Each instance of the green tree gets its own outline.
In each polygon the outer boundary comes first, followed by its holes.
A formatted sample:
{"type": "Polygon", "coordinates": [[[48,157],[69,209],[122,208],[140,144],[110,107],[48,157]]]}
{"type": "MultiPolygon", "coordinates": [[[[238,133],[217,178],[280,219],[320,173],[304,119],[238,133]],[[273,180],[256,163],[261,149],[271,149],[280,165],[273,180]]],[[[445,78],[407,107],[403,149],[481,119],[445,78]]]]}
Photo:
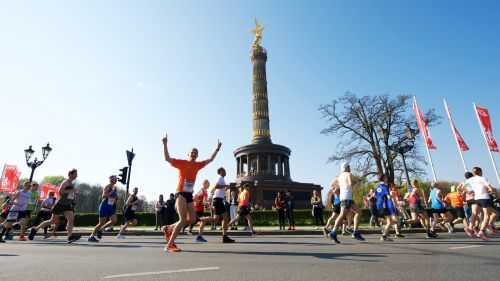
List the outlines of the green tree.
{"type": "MultiPolygon", "coordinates": [[[[334,135],[339,138],[337,149],[328,160],[332,162],[350,161],[353,168],[360,172],[362,177],[380,174],[386,174],[390,182],[394,182],[403,171],[403,165],[398,152],[405,148],[412,148],[404,154],[407,161],[409,174],[419,175],[424,172],[420,165],[426,162],[416,148],[415,139],[409,136],[408,132],[418,132],[415,119],[411,109],[411,97],[406,95],[399,95],[395,97],[385,95],[365,96],[361,97],[349,92],[343,96],[334,100],[329,104],[321,105],[319,109],[323,119],[327,120],[328,126],[320,132],[325,135],[334,135]]],[[[440,117],[431,109],[425,114],[429,127],[439,123],[440,117]]]]}
{"type": "Polygon", "coordinates": [[[42,183],[48,183],[52,184],[56,186],[59,186],[64,180],[65,179],[64,176],[45,176],[42,181],[42,183]]]}

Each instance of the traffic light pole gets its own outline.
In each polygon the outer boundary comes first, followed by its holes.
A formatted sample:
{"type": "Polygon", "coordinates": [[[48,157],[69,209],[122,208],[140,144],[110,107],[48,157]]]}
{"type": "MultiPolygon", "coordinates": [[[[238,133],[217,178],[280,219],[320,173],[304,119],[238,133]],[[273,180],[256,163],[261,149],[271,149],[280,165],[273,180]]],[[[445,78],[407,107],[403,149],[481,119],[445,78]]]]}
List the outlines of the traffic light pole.
{"type": "Polygon", "coordinates": [[[130,197],[129,196],[129,189],[130,179],[131,169],[131,165],[129,165],[128,170],[127,180],[126,187],[126,198],[130,197]]]}
{"type": "Polygon", "coordinates": [[[134,152],[133,154],[133,149],[132,147],[131,151],[126,151],[128,163],[128,172],[126,186],[126,195],[128,199],[129,194],[129,190],[130,178],[131,172],[132,162],[135,156],[134,152]]]}

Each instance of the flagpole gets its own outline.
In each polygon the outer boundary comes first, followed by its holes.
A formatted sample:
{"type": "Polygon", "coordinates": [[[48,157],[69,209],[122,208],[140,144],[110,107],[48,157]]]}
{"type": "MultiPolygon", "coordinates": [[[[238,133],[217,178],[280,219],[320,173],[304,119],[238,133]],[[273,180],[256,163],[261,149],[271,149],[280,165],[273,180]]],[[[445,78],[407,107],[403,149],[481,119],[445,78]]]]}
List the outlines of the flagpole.
{"type": "Polygon", "coordinates": [[[465,173],[466,172],[468,171],[467,168],[465,160],[463,154],[461,147],[460,149],[460,145],[458,142],[457,133],[456,135],[455,127],[452,120],[451,113],[450,113],[446,99],[443,99],[445,110],[447,114],[449,121],[450,127],[454,136],[458,151],[464,168],[465,173]]]}
{"type": "Polygon", "coordinates": [[[481,130],[485,143],[487,149],[491,159],[492,163],[497,179],[497,180],[500,185],[500,178],[495,160],[491,151],[489,147],[487,139],[485,134],[484,129],[482,126],[480,118],[478,114],[477,108],[475,103],[473,103],[475,113],[481,130]]]}
{"type": "MultiPolygon", "coordinates": [[[[431,168],[431,169],[433,176],[434,182],[437,182],[437,178],[433,163],[432,158],[427,142],[425,135],[424,137],[424,132],[420,132],[424,143],[431,168]]],[[[413,96],[415,105],[417,109],[418,109],[418,104],[416,98],[416,96],[413,96]]],[[[421,120],[422,120],[423,116],[420,116],[420,112],[421,111],[417,110],[418,113],[415,114],[419,115],[416,117],[421,120]]]]}

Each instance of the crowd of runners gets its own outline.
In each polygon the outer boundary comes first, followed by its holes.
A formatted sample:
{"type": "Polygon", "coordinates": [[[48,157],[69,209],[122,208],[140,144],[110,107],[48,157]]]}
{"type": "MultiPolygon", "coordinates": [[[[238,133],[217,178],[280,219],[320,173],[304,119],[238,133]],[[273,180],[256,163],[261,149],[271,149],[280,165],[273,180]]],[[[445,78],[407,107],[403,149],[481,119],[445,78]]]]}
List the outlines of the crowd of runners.
{"type": "MultiPolygon", "coordinates": [[[[433,183],[427,198],[417,180],[413,180],[407,189],[407,193],[402,196],[398,190],[393,184],[389,184],[386,175],[379,175],[376,187],[370,190],[365,198],[371,213],[370,225],[375,224],[381,228],[381,241],[393,241],[388,235],[392,227],[395,233],[394,238],[405,238],[401,231],[402,226],[410,229],[412,225],[419,224],[425,229],[425,237],[429,239],[437,238],[436,228],[441,228],[449,233],[453,233],[457,224],[461,223],[464,231],[469,237],[487,240],[496,233],[495,222],[497,218],[497,211],[495,204],[500,196],[500,190],[496,189],[484,178],[480,167],[474,167],[471,172],[466,172],[464,181],[458,186],[453,186],[448,194],[444,195],[444,188],[439,186],[438,183],[433,183]]],[[[338,233],[340,226],[343,234],[352,233],[353,239],[364,240],[358,230],[360,212],[353,200],[353,189],[354,183],[349,164],[344,163],[340,175],[332,182],[328,200],[332,206],[332,214],[323,228],[325,236],[340,244],[338,233]]]]}
{"type": "MultiPolygon", "coordinates": [[[[481,168],[477,167],[466,173],[463,183],[452,187],[451,192],[445,195],[444,190],[435,183],[427,197],[417,180],[413,180],[403,197],[394,185],[389,183],[386,175],[379,175],[377,185],[365,195],[372,215],[370,222],[381,227],[381,241],[393,241],[389,234],[392,227],[395,233],[394,238],[403,238],[402,229],[418,224],[425,228],[425,237],[430,239],[437,238],[437,227],[450,232],[460,223],[468,237],[489,240],[496,232],[495,224],[497,213],[494,204],[499,192],[483,177],[481,168]]],[[[221,243],[235,243],[228,235],[228,229],[242,219],[246,220],[250,232],[255,235],[250,209],[250,187],[246,183],[240,186],[236,198],[226,182],[226,172],[224,168],[217,169],[218,180],[211,186],[208,180],[204,180],[199,191],[194,194],[197,173],[215,159],[222,145],[220,141],[210,158],[198,162],[198,151],[195,147],[189,152],[187,160],[175,159],[171,157],[168,148],[168,139],[166,135],[162,140],[165,160],[178,171],[178,179],[175,196],[175,209],[178,214],[178,220],[174,223],[163,227],[164,236],[166,241],[165,251],[170,253],[181,251],[175,242],[179,234],[187,227],[191,230],[198,224],[198,231],[194,241],[201,243],[208,242],[203,236],[205,224],[221,223],[221,243]],[[212,210],[211,215],[205,216],[204,211],[207,206],[212,210]],[[236,202],[237,207],[232,211],[230,202],[236,202]]],[[[73,233],[76,189],[73,183],[78,175],[77,169],[68,171],[68,176],[60,185],[57,198],[52,192],[42,203],[37,214],[32,213],[39,201],[38,184],[26,182],[21,189],[10,195],[1,207],[0,224],[0,243],[12,238],[12,229],[14,224],[20,224],[19,241],[34,240],[38,232],[43,229],[45,238],[55,235],[55,230],[65,218],[68,244],[78,240],[82,237],[73,233]],[[35,225],[28,226],[31,221],[35,221],[35,225]],[[47,233],[51,226],[52,234],[47,233]]],[[[336,243],[340,243],[339,234],[352,234],[352,238],[361,241],[365,240],[359,229],[362,214],[353,199],[355,184],[348,162],[341,165],[341,172],[332,182],[327,201],[332,205],[332,213],[323,229],[325,236],[336,243]]],[[[109,183],[103,188],[101,201],[98,212],[99,218],[87,241],[97,243],[102,239],[104,229],[111,227],[117,223],[117,209],[118,193],[116,185],[118,179],[114,175],[109,177],[109,183]]],[[[124,220],[115,239],[124,239],[127,227],[139,223],[135,213],[140,203],[138,196],[138,188],[134,188],[133,193],[128,196],[123,211],[124,220]]],[[[279,212],[285,201],[281,192],[275,201],[279,216],[280,229],[284,228],[284,212],[279,212]]],[[[317,199],[312,199],[313,203],[320,204],[317,199]]],[[[313,195],[318,198],[318,192],[313,195]]]]}

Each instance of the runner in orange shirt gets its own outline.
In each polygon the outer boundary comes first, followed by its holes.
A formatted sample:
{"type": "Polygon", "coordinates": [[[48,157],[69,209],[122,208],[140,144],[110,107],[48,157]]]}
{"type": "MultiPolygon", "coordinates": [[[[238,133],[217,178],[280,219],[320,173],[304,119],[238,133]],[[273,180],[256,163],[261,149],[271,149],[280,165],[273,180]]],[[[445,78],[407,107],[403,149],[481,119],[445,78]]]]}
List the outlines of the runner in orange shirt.
{"type": "Polygon", "coordinates": [[[250,199],[249,186],[248,184],[244,184],[244,185],[240,187],[240,192],[238,196],[238,212],[236,216],[229,222],[229,226],[233,225],[234,224],[238,221],[240,217],[244,217],[247,220],[249,229],[253,235],[255,233],[250,212],[251,207],[250,204],[250,199]]]}
{"type": "Polygon", "coordinates": [[[196,215],[193,206],[193,189],[198,171],[214,160],[222,145],[220,141],[218,141],[217,147],[209,159],[202,161],[195,161],[198,157],[198,150],[194,147],[188,155],[188,160],[182,160],[171,158],[168,149],[168,138],[166,134],[162,140],[164,149],[164,156],[166,161],[179,171],[179,177],[176,192],[176,201],[175,205],[180,219],[176,223],[164,227],[164,232],[167,243],[165,247],[165,252],[177,252],[181,251],[174,242],[180,231],[186,226],[196,221],[196,215]]]}
{"type": "Polygon", "coordinates": [[[461,193],[462,192],[457,191],[457,190],[456,186],[451,186],[451,192],[446,195],[444,199],[445,202],[450,205],[455,211],[456,217],[454,221],[451,223],[455,224],[461,221],[462,221],[463,225],[467,227],[467,220],[465,215],[464,206],[464,199],[461,193]]]}

